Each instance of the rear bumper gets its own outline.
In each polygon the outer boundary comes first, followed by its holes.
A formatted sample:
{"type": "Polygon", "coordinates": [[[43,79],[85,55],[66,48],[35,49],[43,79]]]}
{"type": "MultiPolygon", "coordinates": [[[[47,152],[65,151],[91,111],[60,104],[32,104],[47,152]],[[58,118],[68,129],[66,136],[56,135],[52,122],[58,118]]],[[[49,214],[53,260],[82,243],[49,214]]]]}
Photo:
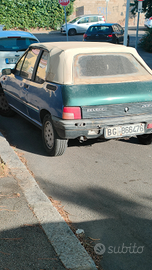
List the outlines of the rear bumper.
{"type": "Polygon", "coordinates": [[[115,118],[91,119],[71,120],[63,120],[56,117],[52,117],[53,123],[56,130],[58,134],[61,138],[70,139],[74,139],[83,136],[88,139],[95,138],[97,138],[101,136],[104,136],[104,129],[108,127],[116,126],[121,125],[141,123],[145,123],[145,129],[144,134],[147,134],[152,133],[152,129],[147,129],[147,125],[148,123],[152,123],[152,115],[136,115],[138,116],[114,117],[115,118]]]}

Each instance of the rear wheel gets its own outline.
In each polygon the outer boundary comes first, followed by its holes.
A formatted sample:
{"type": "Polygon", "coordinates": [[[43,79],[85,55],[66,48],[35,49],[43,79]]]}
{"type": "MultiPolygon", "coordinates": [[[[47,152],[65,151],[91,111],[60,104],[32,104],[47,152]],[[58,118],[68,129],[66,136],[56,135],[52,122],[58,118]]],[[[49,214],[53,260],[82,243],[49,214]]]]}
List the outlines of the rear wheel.
{"type": "Polygon", "coordinates": [[[47,114],[44,118],[43,123],[42,134],[42,138],[44,146],[45,149],[50,156],[60,156],[63,154],[67,147],[67,140],[63,139],[60,138],[57,133],[53,126],[52,119],[51,120],[51,115],[47,114]]]}
{"type": "Polygon", "coordinates": [[[69,29],[68,34],[69,36],[73,36],[76,35],[76,30],[74,29],[69,29]]]}
{"type": "Polygon", "coordinates": [[[10,117],[8,116],[13,116],[15,113],[10,107],[6,99],[4,92],[0,92],[0,115],[10,117]]]}
{"type": "Polygon", "coordinates": [[[137,137],[140,143],[145,144],[143,145],[147,145],[151,144],[152,140],[152,134],[145,134],[141,135],[138,135],[137,137]]]}
{"type": "Polygon", "coordinates": [[[119,42],[117,38],[115,40],[115,44],[119,44],[119,42]]]}

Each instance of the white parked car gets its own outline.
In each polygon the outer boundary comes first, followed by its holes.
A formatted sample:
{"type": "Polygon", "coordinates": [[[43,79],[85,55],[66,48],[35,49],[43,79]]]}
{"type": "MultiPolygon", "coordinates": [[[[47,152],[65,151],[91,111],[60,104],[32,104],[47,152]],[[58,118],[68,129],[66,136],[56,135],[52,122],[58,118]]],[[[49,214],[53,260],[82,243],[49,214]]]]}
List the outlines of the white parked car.
{"type": "MultiPolygon", "coordinates": [[[[104,16],[100,15],[95,15],[89,14],[91,15],[86,15],[79,17],[76,18],[68,23],[67,22],[67,27],[68,35],[70,36],[75,35],[81,33],[85,33],[89,26],[95,24],[100,23],[105,23],[105,19],[104,16]]],[[[61,28],[61,33],[66,33],[66,24],[63,24],[61,28]]]]}
{"type": "Polygon", "coordinates": [[[152,28],[152,17],[151,17],[145,21],[144,25],[149,28],[152,28]]]}
{"type": "Polygon", "coordinates": [[[15,65],[20,57],[25,51],[28,48],[30,44],[34,43],[38,43],[39,41],[34,35],[28,32],[22,31],[0,31],[0,72],[5,68],[14,68],[15,65]]]}

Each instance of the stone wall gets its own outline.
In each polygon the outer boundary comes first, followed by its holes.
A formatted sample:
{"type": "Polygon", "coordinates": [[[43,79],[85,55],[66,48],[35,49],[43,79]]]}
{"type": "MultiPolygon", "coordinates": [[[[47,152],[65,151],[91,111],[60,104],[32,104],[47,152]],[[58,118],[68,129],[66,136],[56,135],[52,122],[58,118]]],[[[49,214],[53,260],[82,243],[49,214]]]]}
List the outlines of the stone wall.
{"type": "MultiPolygon", "coordinates": [[[[74,11],[70,18],[71,19],[72,19],[80,15],[89,14],[99,14],[104,15],[105,19],[107,18],[107,22],[115,22],[120,24],[123,26],[125,25],[126,7],[127,0],[109,0],[107,3],[106,0],[75,0],[74,5],[74,11]],[[106,11],[107,9],[107,13],[106,11]]],[[[134,18],[130,11],[129,25],[132,26],[136,26],[137,24],[137,14],[134,18]]],[[[144,21],[145,19],[144,14],[140,14],[140,25],[144,25],[144,21]]],[[[130,2],[135,2],[132,0],[130,0],[130,2]]]]}

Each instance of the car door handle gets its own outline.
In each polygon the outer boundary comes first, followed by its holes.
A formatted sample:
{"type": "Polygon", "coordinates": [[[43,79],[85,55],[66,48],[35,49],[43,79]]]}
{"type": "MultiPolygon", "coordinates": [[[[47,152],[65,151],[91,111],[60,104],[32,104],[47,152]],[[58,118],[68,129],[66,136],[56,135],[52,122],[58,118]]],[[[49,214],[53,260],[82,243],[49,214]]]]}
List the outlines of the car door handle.
{"type": "Polygon", "coordinates": [[[48,89],[54,91],[56,91],[57,87],[56,86],[47,84],[46,87],[48,89]]]}
{"type": "Polygon", "coordinates": [[[24,83],[24,88],[28,89],[29,87],[29,85],[25,84],[24,83]]]}

